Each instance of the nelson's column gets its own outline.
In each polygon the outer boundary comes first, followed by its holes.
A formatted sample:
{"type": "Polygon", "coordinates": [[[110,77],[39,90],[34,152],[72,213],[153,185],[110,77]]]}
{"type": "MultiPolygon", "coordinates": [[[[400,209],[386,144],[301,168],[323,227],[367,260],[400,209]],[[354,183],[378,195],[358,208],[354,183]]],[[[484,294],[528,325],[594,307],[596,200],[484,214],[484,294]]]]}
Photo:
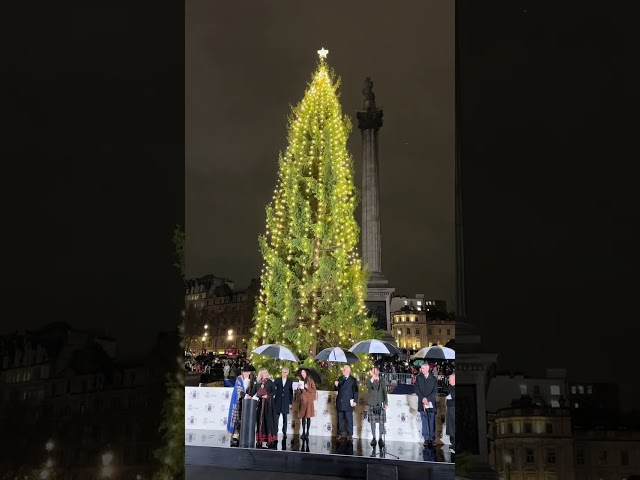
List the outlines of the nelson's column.
{"type": "Polygon", "coordinates": [[[383,109],[376,107],[372,80],[367,76],[363,92],[365,98],[363,110],[357,112],[358,127],[361,131],[362,137],[362,157],[363,167],[361,231],[363,264],[367,266],[370,274],[368,282],[368,292],[365,304],[371,314],[378,319],[376,327],[387,332],[384,339],[395,343],[391,331],[390,302],[395,289],[388,287],[388,282],[382,273],[381,247],[380,210],[379,167],[378,144],[378,132],[382,125],[383,109]]]}

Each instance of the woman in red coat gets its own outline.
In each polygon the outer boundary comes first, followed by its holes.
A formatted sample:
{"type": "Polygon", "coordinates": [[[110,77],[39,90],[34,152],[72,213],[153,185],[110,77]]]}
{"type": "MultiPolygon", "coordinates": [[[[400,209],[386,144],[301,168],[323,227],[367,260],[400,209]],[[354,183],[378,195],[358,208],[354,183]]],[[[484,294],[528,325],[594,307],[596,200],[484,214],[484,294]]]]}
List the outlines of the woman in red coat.
{"type": "Polygon", "coordinates": [[[308,373],[306,369],[302,369],[300,375],[303,385],[298,384],[298,396],[300,403],[298,411],[298,416],[301,420],[303,432],[301,436],[302,441],[308,439],[310,427],[310,419],[315,416],[314,405],[317,394],[315,383],[308,373]]]}

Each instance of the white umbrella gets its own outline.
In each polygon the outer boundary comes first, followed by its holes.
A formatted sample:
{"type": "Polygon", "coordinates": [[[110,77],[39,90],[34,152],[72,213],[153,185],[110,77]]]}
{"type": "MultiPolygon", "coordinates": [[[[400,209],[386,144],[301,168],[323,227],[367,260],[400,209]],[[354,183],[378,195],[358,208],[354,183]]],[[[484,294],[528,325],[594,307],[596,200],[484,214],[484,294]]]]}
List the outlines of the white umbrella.
{"type": "Polygon", "coordinates": [[[348,350],[353,353],[381,354],[390,355],[400,354],[401,352],[394,346],[389,342],[373,339],[364,340],[357,343],[348,350]]]}
{"type": "Polygon", "coordinates": [[[322,361],[334,362],[347,363],[351,363],[360,362],[360,359],[353,353],[347,350],[340,347],[331,347],[323,350],[316,355],[315,360],[322,361]]]}
{"type": "Polygon", "coordinates": [[[258,347],[251,352],[258,354],[281,360],[289,360],[298,363],[300,362],[296,355],[287,348],[283,346],[276,344],[268,344],[258,347]]]}
{"type": "Polygon", "coordinates": [[[453,349],[446,347],[435,346],[425,347],[420,350],[415,354],[410,357],[413,359],[422,359],[445,360],[455,360],[455,352],[453,349]]]}

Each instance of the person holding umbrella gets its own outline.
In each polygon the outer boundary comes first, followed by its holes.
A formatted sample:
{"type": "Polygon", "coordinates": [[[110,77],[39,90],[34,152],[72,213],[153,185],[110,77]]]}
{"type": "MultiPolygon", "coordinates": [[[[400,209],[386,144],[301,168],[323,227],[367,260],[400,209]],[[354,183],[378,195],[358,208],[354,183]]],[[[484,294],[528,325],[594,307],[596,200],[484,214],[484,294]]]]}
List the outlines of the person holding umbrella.
{"type": "Polygon", "coordinates": [[[352,442],[353,430],[353,410],[356,405],[358,397],[358,383],[356,379],[350,375],[351,369],[348,364],[343,367],[343,375],[339,379],[335,381],[335,386],[338,393],[336,400],[337,411],[338,415],[338,441],[343,438],[342,434],[346,426],[348,440],[352,442]]]}
{"type": "Polygon", "coordinates": [[[383,449],[384,443],[382,436],[385,432],[386,412],[388,405],[387,386],[385,380],[380,378],[380,371],[378,366],[373,366],[371,372],[371,377],[368,383],[368,403],[367,401],[368,411],[367,417],[371,427],[372,437],[371,444],[372,448],[376,446],[376,424],[380,424],[380,431],[378,445],[383,449]]]}
{"type": "Polygon", "coordinates": [[[416,385],[416,392],[418,396],[418,410],[420,414],[422,422],[422,432],[424,439],[424,447],[432,447],[435,441],[435,432],[436,400],[438,387],[437,380],[430,372],[430,368],[427,363],[423,363],[420,367],[421,374],[417,376],[416,385]]]}
{"type": "Polygon", "coordinates": [[[309,437],[310,425],[311,418],[315,416],[314,404],[317,394],[315,383],[309,374],[308,370],[303,368],[299,372],[301,380],[298,384],[298,396],[300,404],[298,410],[298,416],[301,420],[303,432],[301,436],[301,440],[307,440],[309,437]]]}

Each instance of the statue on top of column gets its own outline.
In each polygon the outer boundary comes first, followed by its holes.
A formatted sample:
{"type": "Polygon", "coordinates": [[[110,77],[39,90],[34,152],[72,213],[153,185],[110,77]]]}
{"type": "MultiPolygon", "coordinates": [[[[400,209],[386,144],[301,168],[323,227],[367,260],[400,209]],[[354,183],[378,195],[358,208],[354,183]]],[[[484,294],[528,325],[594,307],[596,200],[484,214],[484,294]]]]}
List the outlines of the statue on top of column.
{"type": "Polygon", "coordinates": [[[365,97],[365,101],[375,101],[375,95],[372,90],[373,86],[373,82],[370,77],[366,77],[365,81],[365,85],[363,91],[363,93],[365,97]]]}

